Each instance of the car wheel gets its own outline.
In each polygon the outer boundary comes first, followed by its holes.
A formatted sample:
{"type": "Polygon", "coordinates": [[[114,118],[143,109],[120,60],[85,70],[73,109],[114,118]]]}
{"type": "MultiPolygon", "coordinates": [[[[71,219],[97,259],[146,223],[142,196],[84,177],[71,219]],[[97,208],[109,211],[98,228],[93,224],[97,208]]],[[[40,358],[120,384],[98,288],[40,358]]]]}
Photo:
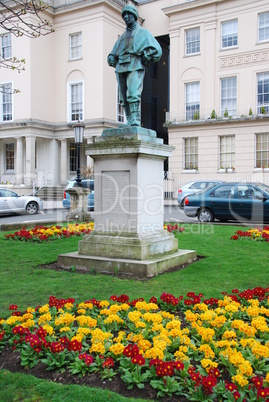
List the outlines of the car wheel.
{"type": "Polygon", "coordinates": [[[29,202],[26,207],[26,212],[31,215],[36,214],[38,211],[38,206],[36,202],[29,202]]]}
{"type": "Polygon", "coordinates": [[[184,197],[181,202],[180,204],[180,208],[184,209],[182,208],[184,208],[184,204],[185,200],[186,197],[184,197]]]}
{"type": "Polygon", "coordinates": [[[214,221],[214,217],[212,212],[208,209],[201,209],[198,213],[198,221],[201,222],[212,222],[214,221]]]}

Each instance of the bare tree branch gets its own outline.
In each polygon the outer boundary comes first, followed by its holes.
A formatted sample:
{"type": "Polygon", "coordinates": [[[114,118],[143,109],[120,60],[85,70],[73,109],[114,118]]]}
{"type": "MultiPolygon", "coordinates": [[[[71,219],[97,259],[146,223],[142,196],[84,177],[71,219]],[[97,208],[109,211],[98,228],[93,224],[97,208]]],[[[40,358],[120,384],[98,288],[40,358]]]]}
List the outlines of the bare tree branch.
{"type": "Polygon", "coordinates": [[[0,6],[0,27],[6,31],[11,33],[17,37],[23,36],[24,35],[31,38],[35,38],[40,36],[44,36],[53,32],[52,23],[39,15],[44,11],[50,7],[41,1],[35,0],[2,0],[0,6]],[[30,16],[34,16],[36,22],[31,22],[28,17],[30,16]]]}
{"type": "MultiPolygon", "coordinates": [[[[25,36],[29,38],[36,38],[47,35],[54,32],[51,22],[40,15],[49,8],[49,5],[39,0],[2,0],[0,3],[0,28],[9,33],[17,37],[25,36]]],[[[14,70],[20,72],[25,70],[25,59],[19,59],[16,57],[7,58],[2,49],[1,42],[0,44],[0,68],[4,68],[14,70]]],[[[13,94],[20,91],[15,89],[12,92],[13,94]]],[[[0,92],[3,92],[3,88],[0,85],[0,92]]]]}

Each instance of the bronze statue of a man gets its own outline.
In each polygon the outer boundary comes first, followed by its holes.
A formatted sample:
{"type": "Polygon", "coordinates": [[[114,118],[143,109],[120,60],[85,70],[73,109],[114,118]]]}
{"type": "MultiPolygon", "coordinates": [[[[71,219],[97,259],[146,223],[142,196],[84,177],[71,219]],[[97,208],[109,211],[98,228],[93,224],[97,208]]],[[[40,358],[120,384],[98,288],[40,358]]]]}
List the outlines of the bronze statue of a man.
{"type": "Polygon", "coordinates": [[[115,70],[120,91],[120,100],[124,108],[127,120],[127,124],[133,126],[140,126],[140,107],[141,97],[146,66],[151,61],[156,62],[161,58],[162,50],[159,44],[149,31],[141,27],[137,21],[139,16],[136,8],[132,5],[126,5],[122,11],[122,17],[126,24],[126,31],[119,37],[107,59],[109,66],[115,67],[115,70]]]}

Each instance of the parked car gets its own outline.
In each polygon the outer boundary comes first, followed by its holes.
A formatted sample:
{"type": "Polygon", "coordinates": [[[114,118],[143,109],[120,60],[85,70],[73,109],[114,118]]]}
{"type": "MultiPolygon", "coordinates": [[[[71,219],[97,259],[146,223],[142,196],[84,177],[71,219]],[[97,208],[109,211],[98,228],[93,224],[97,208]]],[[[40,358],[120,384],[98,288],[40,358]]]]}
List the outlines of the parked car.
{"type": "MultiPolygon", "coordinates": [[[[88,209],[93,210],[94,208],[94,179],[82,179],[81,183],[83,188],[89,188],[91,191],[88,195],[87,203],[88,209]]],[[[63,207],[68,208],[70,208],[70,194],[67,192],[65,191],[75,186],[76,184],[76,180],[69,180],[68,183],[63,195],[63,207]]]]}
{"type": "Polygon", "coordinates": [[[195,195],[187,196],[184,203],[184,211],[187,216],[192,217],[197,217],[199,222],[211,222],[217,219],[221,221],[235,220],[238,221],[250,220],[255,221],[269,221],[269,187],[263,184],[258,184],[238,182],[234,183],[225,183],[223,182],[210,189],[206,190],[201,193],[195,195]]]}
{"type": "Polygon", "coordinates": [[[184,206],[184,201],[186,197],[186,196],[195,194],[203,190],[211,188],[215,185],[221,183],[221,181],[216,181],[212,180],[210,181],[192,181],[187,183],[178,189],[178,192],[177,199],[180,206],[182,209],[184,206]]]}
{"type": "Polygon", "coordinates": [[[42,200],[38,197],[34,196],[22,195],[18,194],[15,192],[4,188],[0,188],[0,215],[6,214],[19,213],[27,213],[31,215],[35,214],[43,210],[43,204],[42,200]]]}

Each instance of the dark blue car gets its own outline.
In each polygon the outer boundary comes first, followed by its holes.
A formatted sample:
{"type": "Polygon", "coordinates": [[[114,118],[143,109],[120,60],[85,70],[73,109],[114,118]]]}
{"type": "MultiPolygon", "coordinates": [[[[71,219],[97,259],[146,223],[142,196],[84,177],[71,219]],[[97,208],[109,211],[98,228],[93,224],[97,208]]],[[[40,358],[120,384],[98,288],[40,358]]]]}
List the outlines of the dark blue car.
{"type": "Polygon", "coordinates": [[[187,196],[184,205],[184,213],[190,217],[197,217],[199,222],[212,222],[216,219],[223,221],[233,220],[240,221],[257,221],[262,222],[264,221],[269,222],[269,187],[263,184],[246,183],[242,182],[230,183],[221,183],[210,189],[199,193],[195,195],[187,196]]]}
{"type": "MultiPolygon", "coordinates": [[[[82,179],[81,183],[83,188],[88,188],[92,191],[88,194],[87,205],[89,210],[93,210],[94,208],[94,180],[92,179],[82,179]]],[[[67,192],[65,191],[75,186],[76,182],[75,180],[70,180],[64,192],[63,199],[63,207],[68,208],[70,208],[70,194],[67,192]]]]}

